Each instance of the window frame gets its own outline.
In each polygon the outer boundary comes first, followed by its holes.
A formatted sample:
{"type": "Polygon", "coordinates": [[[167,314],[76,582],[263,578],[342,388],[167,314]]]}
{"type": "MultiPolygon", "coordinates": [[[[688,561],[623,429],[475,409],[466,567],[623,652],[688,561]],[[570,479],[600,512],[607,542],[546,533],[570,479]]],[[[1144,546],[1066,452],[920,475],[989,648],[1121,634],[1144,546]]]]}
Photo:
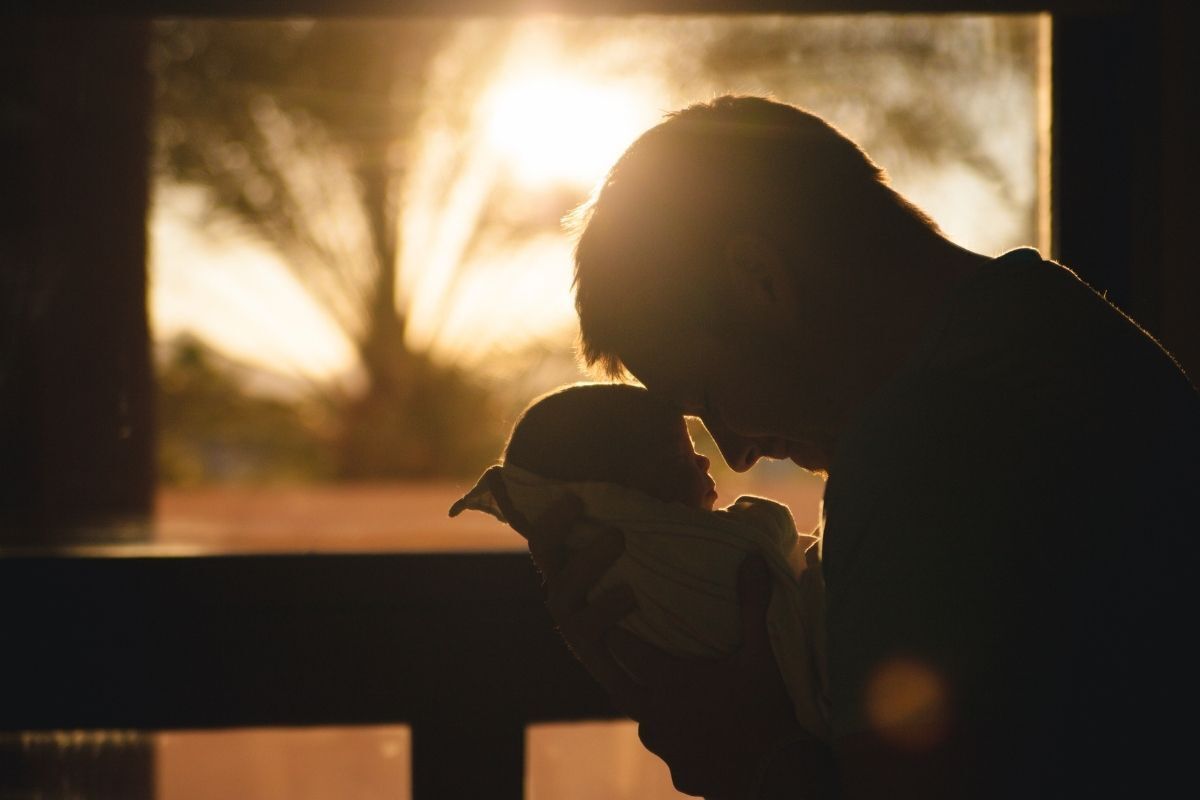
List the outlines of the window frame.
{"type": "MultiPolygon", "coordinates": [[[[554,634],[529,557],[520,554],[176,556],[0,547],[0,594],[13,619],[0,680],[11,691],[0,717],[0,731],[131,728],[148,730],[281,725],[412,723],[414,797],[522,796],[525,726],[533,722],[616,718],[616,712],[554,634]],[[458,760],[467,745],[473,762],[464,769],[458,760]]],[[[1167,289],[1161,265],[1162,155],[1154,146],[1164,133],[1157,48],[1163,34],[1162,7],[1157,3],[969,0],[798,2],[739,0],[557,0],[538,7],[570,13],[867,13],[1052,13],[1053,22],[1053,123],[1052,164],[1053,252],[1154,332],[1160,323],[1167,289]],[[1103,191],[1097,191],[1097,164],[1105,165],[1103,191]]],[[[528,7],[518,0],[264,0],[251,4],[203,0],[143,0],[123,12],[146,16],[192,14],[325,15],[513,13],[528,7]]],[[[143,466],[114,476],[99,461],[87,462],[93,480],[119,483],[125,509],[149,511],[152,478],[143,466]]],[[[37,469],[68,470],[70,455],[42,464],[44,440],[35,432],[22,455],[37,469]]],[[[125,305],[144,288],[144,266],[119,285],[125,305]]],[[[53,529],[34,513],[26,518],[27,545],[53,529]]],[[[74,12],[84,4],[43,1],[37,13],[74,12]]],[[[149,339],[143,309],[131,335],[149,339]]],[[[129,337],[103,337],[102,347],[126,347],[129,337]]],[[[134,411],[149,431],[149,403],[141,402],[134,411]]],[[[148,365],[133,370],[131,380],[148,380],[148,365]]],[[[53,491],[29,502],[54,503],[53,491]]],[[[59,488],[87,485],[73,478],[59,488]]]]}

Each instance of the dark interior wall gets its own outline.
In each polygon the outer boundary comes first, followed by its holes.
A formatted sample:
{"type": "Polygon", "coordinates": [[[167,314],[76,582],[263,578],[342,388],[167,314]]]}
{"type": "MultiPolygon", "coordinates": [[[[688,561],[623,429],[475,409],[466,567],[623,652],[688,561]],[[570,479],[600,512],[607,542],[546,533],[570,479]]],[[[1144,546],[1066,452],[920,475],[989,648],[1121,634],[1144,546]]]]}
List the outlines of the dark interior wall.
{"type": "Polygon", "coordinates": [[[1200,208],[1194,188],[1200,176],[1196,144],[1200,139],[1197,106],[1200,96],[1200,61],[1190,37],[1196,15],[1192,3],[1113,3],[1096,9],[1070,8],[1054,18],[1053,199],[1055,254],[1135,319],[1172,352],[1195,381],[1200,372],[1200,268],[1190,240],[1200,208]]]}
{"type": "Polygon", "coordinates": [[[1153,149],[1161,124],[1156,113],[1156,87],[1147,80],[1156,77],[1157,18],[1152,14],[1120,13],[1062,13],[1053,20],[1052,209],[1054,256],[1152,331],[1158,327],[1158,188],[1153,149]]]}
{"type": "Polygon", "coordinates": [[[149,23],[140,20],[27,18],[8,20],[0,28],[0,172],[4,177],[0,220],[0,542],[86,539],[95,528],[105,528],[104,537],[139,534],[138,521],[148,516],[152,494],[150,380],[145,285],[148,136],[150,85],[146,63],[149,23]]]}
{"type": "Polygon", "coordinates": [[[1160,287],[1160,331],[1162,340],[1175,355],[1192,378],[1194,384],[1200,383],[1200,251],[1196,240],[1200,225],[1200,51],[1194,39],[1200,16],[1194,3],[1166,3],[1160,38],[1159,82],[1162,129],[1158,182],[1161,188],[1161,249],[1162,267],[1160,287]]]}

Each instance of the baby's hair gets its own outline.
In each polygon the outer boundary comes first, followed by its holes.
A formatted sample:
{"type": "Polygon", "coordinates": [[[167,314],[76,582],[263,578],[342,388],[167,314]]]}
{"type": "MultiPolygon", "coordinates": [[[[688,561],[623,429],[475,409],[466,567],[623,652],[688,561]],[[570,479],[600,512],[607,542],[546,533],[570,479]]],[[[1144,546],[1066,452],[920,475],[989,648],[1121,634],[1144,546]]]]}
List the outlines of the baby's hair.
{"type": "Polygon", "coordinates": [[[549,479],[568,481],[600,481],[623,484],[628,482],[633,464],[657,447],[670,447],[682,418],[681,412],[660,400],[641,387],[615,383],[580,383],[554,390],[534,400],[521,415],[513,429],[504,453],[504,462],[549,479]]]}

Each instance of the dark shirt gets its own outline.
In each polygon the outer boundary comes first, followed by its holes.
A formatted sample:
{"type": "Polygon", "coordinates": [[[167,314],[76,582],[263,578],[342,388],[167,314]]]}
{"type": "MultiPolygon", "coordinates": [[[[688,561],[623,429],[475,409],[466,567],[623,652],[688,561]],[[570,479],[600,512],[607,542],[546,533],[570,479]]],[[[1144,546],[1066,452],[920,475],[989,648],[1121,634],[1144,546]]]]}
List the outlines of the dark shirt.
{"type": "Polygon", "coordinates": [[[882,755],[876,781],[911,781],[913,795],[968,797],[1154,796],[1191,771],[1189,744],[1197,739],[1195,621],[1200,488],[1200,397],[1168,354],[1155,341],[1065,268],[1025,248],[1007,253],[960,283],[905,371],[875,398],[839,446],[826,491],[823,551],[835,741],[871,740],[882,755]]]}

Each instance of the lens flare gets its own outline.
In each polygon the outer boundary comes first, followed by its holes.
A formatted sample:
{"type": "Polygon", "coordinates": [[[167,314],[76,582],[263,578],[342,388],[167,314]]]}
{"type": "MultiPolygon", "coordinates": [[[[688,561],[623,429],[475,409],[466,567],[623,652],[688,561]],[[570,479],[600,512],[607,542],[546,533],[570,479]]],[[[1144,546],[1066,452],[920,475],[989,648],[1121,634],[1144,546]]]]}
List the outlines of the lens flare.
{"type": "Polygon", "coordinates": [[[943,740],[949,723],[949,704],[945,685],[936,671],[921,662],[910,659],[893,659],[880,666],[869,681],[866,694],[866,710],[869,722],[879,735],[898,746],[908,749],[921,750],[931,748],[943,740]]]}

